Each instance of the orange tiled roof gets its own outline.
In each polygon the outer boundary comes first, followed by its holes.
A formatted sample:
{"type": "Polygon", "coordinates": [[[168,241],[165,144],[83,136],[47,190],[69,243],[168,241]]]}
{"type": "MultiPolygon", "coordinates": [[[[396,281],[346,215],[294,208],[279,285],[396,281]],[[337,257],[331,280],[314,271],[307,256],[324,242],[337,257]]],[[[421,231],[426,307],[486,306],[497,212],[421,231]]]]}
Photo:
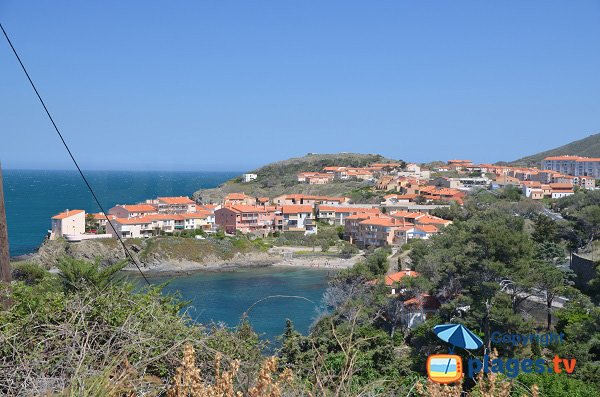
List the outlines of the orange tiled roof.
{"type": "Polygon", "coordinates": [[[76,209],[74,210],[67,210],[56,215],[51,218],[54,219],[65,219],[65,218],[79,214],[86,211],[82,210],[76,209]]]}
{"type": "Polygon", "coordinates": [[[312,213],[313,209],[314,208],[310,205],[302,205],[296,204],[298,205],[283,205],[282,207],[282,211],[284,214],[289,213],[287,214],[306,213],[312,213]]]}
{"type": "Polygon", "coordinates": [[[152,205],[148,204],[135,204],[133,205],[121,205],[119,206],[125,209],[129,212],[155,212],[157,208],[152,205]]]}
{"type": "Polygon", "coordinates": [[[158,197],[159,202],[161,202],[167,204],[194,204],[194,201],[190,199],[187,197],[180,196],[178,197],[158,197]]]}
{"type": "Polygon", "coordinates": [[[426,225],[417,225],[416,224],[415,229],[419,229],[425,232],[426,233],[437,233],[438,231],[437,227],[433,226],[435,225],[428,224],[424,224],[426,225]]]}
{"type": "Polygon", "coordinates": [[[385,284],[389,286],[400,281],[403,277],[417,277],[421,274],[420,273],[410,270],[404,270],[392,274],[386,275],[385,280],[385,284]]]}
{"type": "Polygon", "coordinates": [[[389,217],[385,216],[387,217],[371,217],[368,219],[364,220],[359,223],[362,225],[385,226],[395,226],[399,225],[396,219],[389,217]]]}
{"type": "Polygon", "coordinates": [[[231,206],[225,208],[227,208],[234,211],[234,212],[243,213],[263,213],[274,210],[274,207],[271,209],[267,207],[260,206],[246,205],[233,205],[231,206]]]}

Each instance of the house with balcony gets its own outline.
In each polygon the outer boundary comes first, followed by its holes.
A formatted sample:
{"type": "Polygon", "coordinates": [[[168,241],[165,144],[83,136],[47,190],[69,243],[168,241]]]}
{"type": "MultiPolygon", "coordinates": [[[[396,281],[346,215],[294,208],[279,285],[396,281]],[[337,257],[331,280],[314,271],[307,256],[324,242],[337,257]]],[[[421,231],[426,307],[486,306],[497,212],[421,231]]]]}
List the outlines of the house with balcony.
{"type": "Polygon", "coordinates": [[[223,206],[245,205],[252,206],[256,205],[256,198],[248,195],[242,192],[243,193],[230,193],[225,196],[223,200],[223,206]]]}
{"type": "Polygon", "coordinates": [[[268,207],[252,205],[234,205],[215,210],[215,225],[228,233],[233,235],[237,231],[244,233],[252,233],[262,235],[266,235],[274,230],[275,215],[276,211],[274,207],[268,207]]]}
{"type": "Polygon", "coordinates": [[[344,205],[331,205],[321,204],[317,206],[317,218],[319,221],[326,222],[332,225],[344,225],[347,217],[360,213],[375,215],[381,213],[380,209],[374,206],[344,205]]]}
{"type": "Polygon", "coordinates": [[[276,197],[272,200],[273,204],[281,206],[282,205],[304,204],[313,205],[319,204],[340,205],[350,202],[350,198],[346,197],[338,197],[318,196],[302,194],[284,194],[276,197]]]}
{"type": "Polygon", "coordinates": [[[113,207],[109,210],[109,214],[117,218],[124,218],[126,219],[144,216],[146,215],[153,214],[158,212],[157,206],[150,204],[135,204],[131,205],[117,205],[113,207]]]}
{"type": "Polygon", "coordinates": [[[314,209],[313,205],[294,204],[296,205],[283,205],[280,209],[281,211],[283,231],[298,231],[303,232],[306,234],[313,234],[317,233],[317,225],[315,221],[314,209]]]}
{"type": "Polygon", "coordinates": [[[180,213],[188,213],[196,211],[196,203],[188,197],[178,196],[180,197],[159,197],[151,203],[156,205],[159,213],[177,214],[180,213]]]}

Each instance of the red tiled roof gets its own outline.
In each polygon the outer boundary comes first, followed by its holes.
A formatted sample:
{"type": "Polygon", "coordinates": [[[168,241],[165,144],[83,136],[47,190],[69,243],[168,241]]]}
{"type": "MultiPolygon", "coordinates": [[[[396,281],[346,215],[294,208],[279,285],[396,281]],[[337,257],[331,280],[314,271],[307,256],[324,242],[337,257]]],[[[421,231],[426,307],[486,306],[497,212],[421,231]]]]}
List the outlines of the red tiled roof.
{"type": "Polygon", "coordinates": [[[65,219],[65,218],[79,214],[86,211],[82,210],[74,209],[76,210],[67,210],[56,215],[51,218],[54,219],[65,219]]]}
{"type": "Polygon", "coordinates": [[[405,270],[390,274],[385,276],[385,284],[389,286],[400,281],[403,277],[416,277],[420,275],[420,273],[410,270],[405,270]]]}
{"type": "Polygon", "coordinates": [[[119,206],[123,208],[129,212],[156,212],[156,208],[152,205],[148,204],[135,204],[133,205],[121,205],[119,206]]]}
{"type": "Polygon", "coordinates": [[[187,197],[180,196],[178,197],[158,197],[159,202],[161,202],[167,204],[194,204],[194,201],[190,199],[187,197]]]}
{"type": "Polygon", "coordinates": [[[312,213],[313,209],[314,208],[310,205],[283,205],[282,207],[282,211],[284,214],[289,213],[287,214],[304,213],[312,213]]]}

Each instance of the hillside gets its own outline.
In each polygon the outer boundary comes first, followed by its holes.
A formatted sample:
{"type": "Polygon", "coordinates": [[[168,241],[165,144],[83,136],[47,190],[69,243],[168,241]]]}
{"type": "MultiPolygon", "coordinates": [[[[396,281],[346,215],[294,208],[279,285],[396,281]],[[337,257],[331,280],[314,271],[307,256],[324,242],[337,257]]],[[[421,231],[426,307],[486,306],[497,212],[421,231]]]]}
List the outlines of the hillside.
{"type": "Polygon", "coordinates": [[[339,195],[346,194],[354,190],[371,185],[367,182],[361,181],[336,181],[323,185],[317,185],[301,184],[297,182],[297,172],[315,172],[320,171],[327,166],[363,167],[376,162],[398,162],[398,160],[389,159],[376,154],[338,153],[340,154],[308,154],[302,157],[289,159],[272,163],[255,170],[249,172],[257,174],[257,179],[251,182],[243,183],[241,176],[226,182],[217,188],[200,190],[194,193],[194,198],[199,199],[206,203],[220,201],[226,194],[234,192],[242,192],[257,197],[273,197],[288,193],[298,193],[320,195],[339,195]]]}
{"type": "Polygon", "coordinates": [[[591,135],[583,139],[578,140],[559,147],[521,158],[510,163],[510,164],[515,165],[539,166],[542,159],[549,156],[570,155],[575,155],[587,157],[600,157],[600,133],[591,135]]]}

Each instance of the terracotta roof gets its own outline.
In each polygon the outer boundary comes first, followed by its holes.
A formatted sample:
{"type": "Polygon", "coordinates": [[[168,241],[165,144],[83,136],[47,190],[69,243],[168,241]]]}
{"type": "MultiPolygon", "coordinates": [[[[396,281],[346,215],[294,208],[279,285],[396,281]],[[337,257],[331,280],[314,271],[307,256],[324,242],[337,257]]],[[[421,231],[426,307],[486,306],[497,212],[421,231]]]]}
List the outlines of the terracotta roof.
{"type": "Polygon", "coordinates": [[[84,210],[80,210],[76,209],[74,210],[67,210],[56,215],[51,218],[53,219],[63,219],[85,212],[84,210]]]}
{"type": "Polygon", "coordinates": [[[180,196],[178,197],[158,197],[159,202],[161,202],[167,204],[194,204],[195,202],[187,197],[180,196]]]}
{"type": "Polygon", "coordinates": [[[418,272],[410,270],[405,270],[394,273],[385,276],[385,284],[389,286],[400,281],[403,277],[416,277],[420,275],[418,272]]]}
{"type": "Polygon", "coordinates": [[[404,305],[409,306],[415,306],[419,308],[422,307],[426,309],[438,309],[441,305],[438,299],[434,297],[427,294],[422,294],[420,298],[415,297],[404,301],[404,305]]]}
{"type": "Polygon", "coordinates": [[[152,205],[148,204],[135,204],[133,205],[120,205],[118,206],[123,208],[129,212],[156,212],[156,208],[152,205]]]}
{"type": "Polygon", "coordinates": [[[126,225],[139,224],[146,224],[151,223],[151,221],[147,219],[145,218],[147,217],[140,217],[136,218],[114,218],[113,221],[117,223],[126,225]]]}
{"type": "Polygon", "coordinates": [[[244,213],[264,213],[266,212],[270,209],[262,206],[242,205],[231,205],[233,206],[224,207],[226,208],[235,211],[233,212],[244,213]]]}
{"type": "Polygon", "coordinates": [[[437,233],[438,231],[438,229],[433,225],[425,224],[427,225],[416,225],[415,228],[423,231],[426,233],[437,233]]]}
{"type": "Polygon", "coordinates": [[[568,183],[550,183],[549,186],[553,189],[573,189],[573,185],[568,183]]]}
{"type": "Polygon", "coordinates": [[[390,217],[371,217],[371,218],[364,220],[359,223],[362,225],[385,226],[397,226],[399,225],[396,220],[390,217]]]}
{"type": "Polygon", "coordinates": [[[287,214],[298,213],[312,213],[313,209],[314,208],[310,205],[283,205],[282,207],[282,211],[284,214],[289,213],[287,214]]]}
{"type": "MultiPolygon", "coordinates": [[[[91,215],[93,215],[95,220],[106,220],[106,217],[104,213],[95,213],[91,215]]],[[[109,213],[108,217],[109,219],[113,219],[117,217],[113,215],[111,215],[109,213]]]]}

